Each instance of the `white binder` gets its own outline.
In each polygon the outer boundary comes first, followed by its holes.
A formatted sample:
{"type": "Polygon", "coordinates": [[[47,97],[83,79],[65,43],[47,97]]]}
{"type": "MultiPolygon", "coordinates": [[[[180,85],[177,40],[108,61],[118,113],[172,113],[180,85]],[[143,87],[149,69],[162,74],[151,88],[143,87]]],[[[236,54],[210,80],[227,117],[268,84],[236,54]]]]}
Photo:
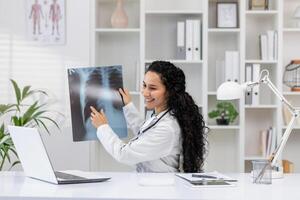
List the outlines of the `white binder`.
{"type": "Polygon", "coordinates": [[[277,60],[278,58],[278,33],[276,30],[274,33],[274,59],[277,60]]]}
{"type": "Polygon", "coordinates": [[[226,51],[225,54],[225,81],[233,81],[232,76],[233,78],[233,65],[232,52],[230,51],[226,51]]]}
{"type": "MultiPolygon", "coordinates": [[[[253,87],[252,100],[252,105],[259,105],[259,85],[257,85],[253,87]]],[[[255,82],[259,80],[260,72],[260,64],[253,64],[253,81],[255,82]]]]}
{"type": "Polygon", "coordinates": [[[216,60],[216,64],[215,68],[216,74],[216,91],[220,85],[225,81],[225,71],[224,60],[216,60]]]}
{"type": "MultiPolygon", "coordinates": [[[[252,66],[251,64],[247,64],[245,70],[245,81],[247,82],[252,81],[252,66]]],[[[246,91],[245,92],[245,104],[250,105],[252,104],[252,88],[248,87],[246,91]]]]}
{"type": "Polygon", "coordinates": [[[268,52],[267,48],[268,50],[267,45],[267,36],[265,34],[261,34],[263,35],[260,35],[260,49],[261,59],[264,60],[268,60],[268,55],[267,50],[268,52]]]}
{"type": "Polygon", "coordinates": [[[274,31],[272,30],[268,30],[267,33],[267,40],[268,48],[267,46],[268,52],[267,50],[268,54],[268,60],[274,60],[274,31]]]}
{"type": "Polygon", "coordinates": [[[185,51],[185,23],[182,21],[178,21],[177,24],[177,59],[184,59],[186,58],[185,51]]]}
{"type": "Polygon", "coordinates": [[[193,60],[200,60],[201,58],[201,39],[200,41],[201,36],[200,25],[200,20],[193,20],[193,50],[192,52],[193,56],[193,60]]]}
{"type": "Polygon", "coordinates": [[[233,51],[231,52],[232,56],[233,70],[233,75],[232,79],[233,81],[238,83],[240,82],[239,71],[239,52],[237,51],[233,51]]]}
{"type": "Polygon", "coordinates": [[[193,46],[193,20],[186,20],[186,60],[193,60],[193,52],[192,54],[193,46]]]}

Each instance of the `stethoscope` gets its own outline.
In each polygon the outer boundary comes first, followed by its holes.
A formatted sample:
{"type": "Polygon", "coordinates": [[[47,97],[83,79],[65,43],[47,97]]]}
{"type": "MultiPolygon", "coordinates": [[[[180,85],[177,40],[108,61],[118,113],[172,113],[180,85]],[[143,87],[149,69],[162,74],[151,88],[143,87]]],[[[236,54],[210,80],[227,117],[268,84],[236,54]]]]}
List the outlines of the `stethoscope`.
{"type": "MultiPolygon", "coordinates": [[[[167,114],[170,110],[169,108],[164,114],[159,117],[156,121],[145,129],[141,131],[140,132],[141,128],[139,131],[137,135],[143,134],[144,133],[153,127],[167,114]]],[[[152,116],[156,113],[153,112],[151,116],[152,116]]],[[[143,126],[145,122],[144,122],[142,126],[143,126]]]]}
{"type": "MultiPolygon", "coordinates": [[[[170,110],[169,108],[165,113],[160,116],[157,120],[145,129],[141,131],[141,127],[139,131],[140,132],[138,132],[136,137],[130,140],[129,143],[125,144],[124,145],[122,148],[126,146],[126,145],[130,145],[132,142],[136,140],[143,134],[147,131],[149,130],[157,124],[170,110]]],[[[144,125],[146,121],[145,121],[142,126],[144,125]]],[[[154,112],[153,113],[151,116],[153,116],[154,112]]]]}

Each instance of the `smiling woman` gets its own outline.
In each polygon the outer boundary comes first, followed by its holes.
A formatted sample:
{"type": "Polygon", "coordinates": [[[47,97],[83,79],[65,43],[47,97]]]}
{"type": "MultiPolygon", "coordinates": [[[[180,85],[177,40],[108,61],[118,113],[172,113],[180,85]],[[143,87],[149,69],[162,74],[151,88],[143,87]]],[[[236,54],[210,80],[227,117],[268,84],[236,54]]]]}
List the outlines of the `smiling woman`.
{"type": "Polygon", "coordinates": [[[125,105],[123,109],[127,123],[136,135],[127,144],[120,140],[108,124],[107,119],[103,110],[99,111],[92,107],[91,118],[92,123],[97,129],[97,135],[104,147],[117,161],[130,165],[135,165],[138,172],[176,172],[180,171],[189,172],[201,172],[204,160],[206,137],[205,138],[206,129],[205,124],[197,106],[192,98],[186,91],[185,80],[185,76],[182,70],[169,62],[161,61],[155,61],[148,68],[144,78],[142,93],[145,99],[146,107],[154,110],[154,115],[149,119],[145,121],[140,116],[132,102],[128,90],[118,89],[123,98],[125,105]]]}

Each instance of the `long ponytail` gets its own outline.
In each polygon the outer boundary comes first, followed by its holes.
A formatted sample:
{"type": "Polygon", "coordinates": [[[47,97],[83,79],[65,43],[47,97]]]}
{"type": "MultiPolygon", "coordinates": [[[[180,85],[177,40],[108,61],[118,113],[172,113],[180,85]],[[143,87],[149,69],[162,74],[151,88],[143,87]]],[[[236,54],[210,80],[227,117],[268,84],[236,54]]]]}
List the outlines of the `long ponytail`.
{"type": "Polygon", "coordinates": [[[186,87],[185,76],[182,70],[169,62],[163,61],[154,61],[149,67],[147,71],[151,71],[159,74],[163,83],[166,87],[168,94],[168,99],[167,103],[172,115],[176,117],[181,128],[182,137],[183,157],[183,168],[184,172],[201,172],[204,162],[204,157],[206,153],[206,130],[207,128],[198,107],[189,93],[186,92],[186,87]]]}

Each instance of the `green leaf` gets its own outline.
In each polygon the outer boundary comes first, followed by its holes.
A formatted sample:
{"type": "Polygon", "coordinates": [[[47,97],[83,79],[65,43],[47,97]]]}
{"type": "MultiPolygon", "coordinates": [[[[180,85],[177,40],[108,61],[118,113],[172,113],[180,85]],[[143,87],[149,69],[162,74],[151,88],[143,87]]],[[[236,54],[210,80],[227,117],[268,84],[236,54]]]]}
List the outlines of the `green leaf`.
{"type": "Polygon", "coordinates": [[[18,161],[14,161],[16,162],[12,163],[11,167],[7,170],[11,170],[15,165],[20,164],[20,163],[19,159],[18,161]]]}
{"type": "Polygon", "coordinates": [[[50,121],[59,129],[60,129],[59,125],[52,119],[48,117],[39,117],[42,119],[46,119],[50,121]]]}
{"type": "Polygon", "coordinates": [[[16,126],[21,126],[21,124],[19,118],[17,116],[13,116],[12,119],[13,124],[16,126]]]}
{"type": "Polygon", "coordinates": [[[10,149],[11,153],[12,151],[14,155],[18,158],[18,155],[16,151],[12,146],[10,149]]]}
{"type": "Polygon", "coordinates": [[[10,109],[14,107],[14,104],[0,104],[0,116],[11,111],[13,111],[13,109],[10,109]]]}
{"type": "Polygon", "coordinates": [[[29,93],[31,86],[26,86],[23,88],[22,95],[21,99],[23,100],[30,95],[30,91],[29,93]]]}
{"type": "Polygon", "coordinates": [[[17,103],[19,106],[21,99],[21,92],[19,87],[17,83],[12,79],[9,80],[12,82],[14,89],[16,97],[17,103]]]}
{"type": "Polygon", "coordinates": [[[29,107],[26,111],[21,119],[22,119],[22,125],[24,125],[28,123],[28,122],[32,120],[32,117],[34,113],[39,107],[37,107],[38,101],[37,101],[29,107]]]}
{"type": "Polygon", "coordinates": [[[42,120],[38,119],[37,119],[42,125],[49,135],[50,135],[50,133],[47,127],[42,120]]]}
{"type": "Polygon", "coordinates": [[[10,140],[10,135],[7,135],[3,137],[0,141],[0,146],[5,143],[6,143],[9,138],[10,140]]]}

